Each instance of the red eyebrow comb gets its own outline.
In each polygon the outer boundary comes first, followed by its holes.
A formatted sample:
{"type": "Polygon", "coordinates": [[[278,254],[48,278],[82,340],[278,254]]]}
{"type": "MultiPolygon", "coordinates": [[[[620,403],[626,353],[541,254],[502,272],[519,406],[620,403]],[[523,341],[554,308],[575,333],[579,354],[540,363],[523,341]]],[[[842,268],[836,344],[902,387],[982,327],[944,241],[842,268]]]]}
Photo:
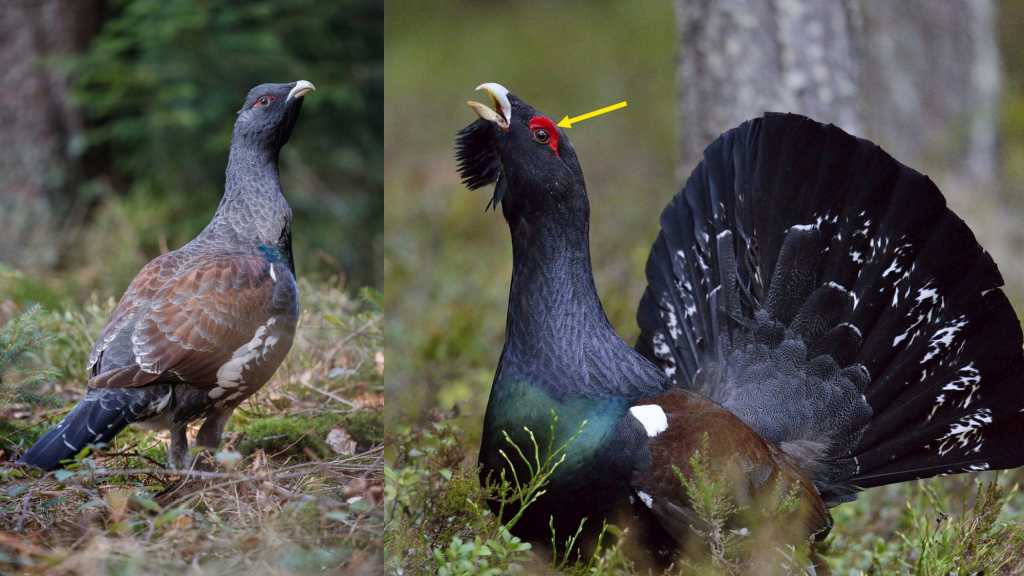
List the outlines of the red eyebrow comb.
{"type": "Polygon", "coordinates": [[[532,132],[539,128],[545,129],[549,134],[549,138],[548,145],[558,157],[559,153],[558,151],[559,135],[558,129],[551,119],[541,115],[536,115],[529,122],[529,128],[532,132]]]}

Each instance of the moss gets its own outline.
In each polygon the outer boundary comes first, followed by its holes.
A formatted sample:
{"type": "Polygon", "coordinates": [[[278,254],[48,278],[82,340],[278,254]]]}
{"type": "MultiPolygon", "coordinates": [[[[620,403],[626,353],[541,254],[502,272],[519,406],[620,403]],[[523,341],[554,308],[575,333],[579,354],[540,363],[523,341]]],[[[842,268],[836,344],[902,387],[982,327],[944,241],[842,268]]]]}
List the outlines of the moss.
{"type": "Polygon", "coordinates": [[[229,429],[241,433],[242,437],[238,445],[239,450],[245,455],[260,448],[269,454],[296,455],[309,451],[321,458],[331,457],[334,453],[325,440],[331,429],[342,428],[357,442],[357,449],[364,450],[383,441],[383,426],[381,410],[362,410],[349,413],[328,413],[311,418],[306,416],[237,417],[229,423],[229,429]]]}
{"type": "Polygon", "coordinates": [[[360,449],[366,449],[373,445],[383,443],[384,428],[382,410],[362,410],[343,415],[344,427],[357,442],[360,449]]]}

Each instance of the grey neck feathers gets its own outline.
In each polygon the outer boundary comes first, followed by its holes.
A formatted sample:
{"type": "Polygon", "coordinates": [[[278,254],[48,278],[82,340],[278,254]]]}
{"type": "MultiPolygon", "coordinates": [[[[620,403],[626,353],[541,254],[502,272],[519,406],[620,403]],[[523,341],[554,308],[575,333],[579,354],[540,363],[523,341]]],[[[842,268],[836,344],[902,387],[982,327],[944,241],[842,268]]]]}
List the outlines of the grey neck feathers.
{"type": "Polygon", "coordinates": [[[517,378],[521,377],[543,386],[556,394],[611,395],[632,396],[661,389],[662,377],[656,369],[619,338],[607,318],[598,296],[592,273],[586,220],[556,214],[534,214],[528,222],[523,218],[511,224],[513,243],[513,270],[506,329],[506,343],[499,374],[517,378]]]}
{"type": "Polygon", "coordinates": [[[227,241],[243,244],[265,244],[276,245],[281,241],[283,232],[291,221],[292,212],[283,195],[278,172],[278,155],[261,148],[232,144],[226,174],[225,191],[214,218],[200,237],[227,241]]]}

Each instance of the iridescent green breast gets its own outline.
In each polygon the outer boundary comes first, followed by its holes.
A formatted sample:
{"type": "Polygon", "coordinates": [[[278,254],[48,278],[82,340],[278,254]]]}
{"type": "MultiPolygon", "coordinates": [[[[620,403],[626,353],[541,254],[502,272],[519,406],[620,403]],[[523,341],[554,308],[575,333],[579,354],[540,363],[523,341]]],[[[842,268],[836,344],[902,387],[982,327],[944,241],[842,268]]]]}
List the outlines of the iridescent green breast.
{"type": "Polygon", "coordinates": [[[595,464],[599,453],[609,442],[619,421],[628,409],[628,401],[617,397],[576,397],[556,398],[540,387],[521,381],[503,381],[494,384],[489,402],[484,427],[484,437],[481,448],[480,461],[485,470],[497,471],[508,465],[498,450],[503,450],[519,470],[522,459],[509,441],[513,442],[531,462],[538,456],[542,462],[553,452],[562,449],[566,458],[558,467],[551,481],[557,485],[560,479],[570,477],[595,464]]]}

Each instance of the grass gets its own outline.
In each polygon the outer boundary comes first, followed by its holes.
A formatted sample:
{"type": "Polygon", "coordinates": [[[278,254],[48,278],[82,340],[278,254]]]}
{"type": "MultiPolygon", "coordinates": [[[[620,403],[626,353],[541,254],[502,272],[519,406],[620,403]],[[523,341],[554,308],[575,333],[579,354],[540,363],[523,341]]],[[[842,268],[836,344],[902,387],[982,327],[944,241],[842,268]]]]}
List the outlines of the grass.
{"type": "MultiPolygon", "coordinates": [[[[93,574],[270,574],[373,573],[382,562],[379,553],[383,527],[383,350],[379,295],[369,290],[353,296],[331,283],[313,284],[300,282],[303,309],[293,349],[271,382],[238,409],[228,426],[223,446],[206,468],[185,473],[164,468],[167,435],[130,429],[118,436],[109,448],[85,455],[65,470],[44,474],[4,464],[0,468],[0,573],[93,574]]],[[[23,390],[34,395],[12,394],[0,401],[0,452],[5,460],[16,456],[73,404],[84,388],[84,360],[114,301],[96,296],[76,305],[68,300],[56,307],[32,308],[8,298],[28,293],[20,285],[38,282],[8,270],[0,278],[0,307],[8,317],[0,334],[0,350],[12,352],[0,368],[0,390],[23,390]]]]}
{"type": "Polygon", "coordinates": [[[487,505],[488,498],[523,503],[545,488],[544,480],[558,464],[557,456],[543,462],[533,480],[519,484],[482,487],[461,430],[443,417],[397,436],[388,445],[390,465],[386,471],[387,522],[384,542],[391,571],[403,574],[559,574],[586,575],[693,574],[720,575],[794,573],[814,558],[836,574],[911,574],[923,576],[957,574],[1020,574],[1024,566],[1024,497],[1019,490],[1021,472],[990,473],[908,483],[866,491],[854,502],[832,509],[835,525],[825,542],[813,546],[785,534],[792,532],[795,501],[784,491],[743,507],[730,497],[726,477],[717,475],[698,450],[687,463],[689,474],[680,476],[681,488],[695,506],[700,522],[692,526],[693,536],[678,563],[663,570],[644,565],[628,552],[633,544],[617,527],[607,525],[594,552],[583,553],[572,540],[540,548],[511,536],[516,516],[502,523],[487,505]]]}

